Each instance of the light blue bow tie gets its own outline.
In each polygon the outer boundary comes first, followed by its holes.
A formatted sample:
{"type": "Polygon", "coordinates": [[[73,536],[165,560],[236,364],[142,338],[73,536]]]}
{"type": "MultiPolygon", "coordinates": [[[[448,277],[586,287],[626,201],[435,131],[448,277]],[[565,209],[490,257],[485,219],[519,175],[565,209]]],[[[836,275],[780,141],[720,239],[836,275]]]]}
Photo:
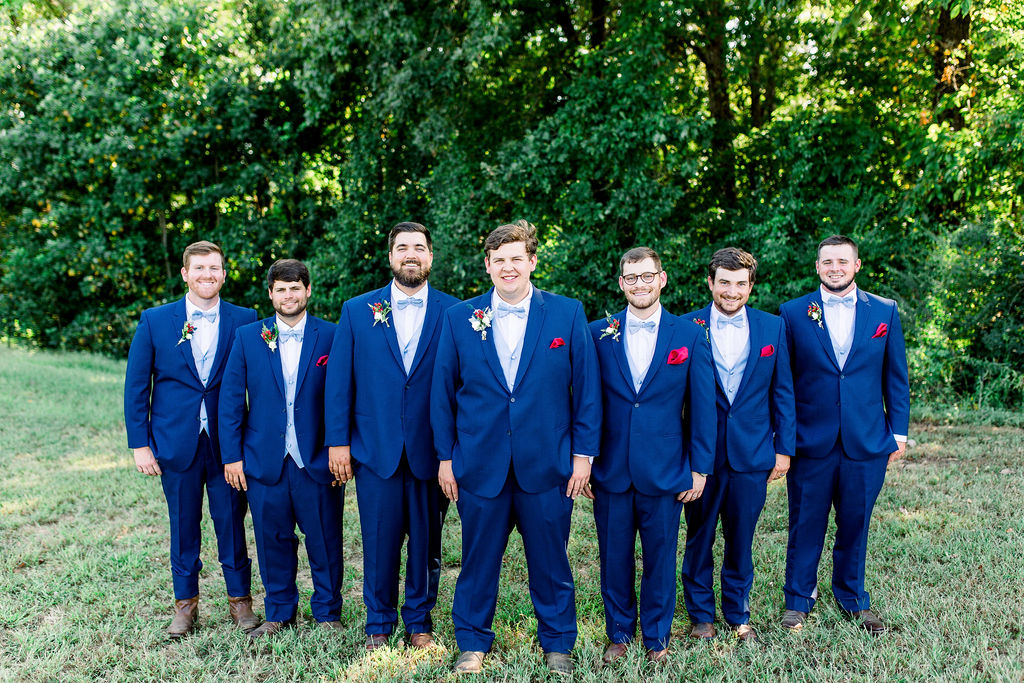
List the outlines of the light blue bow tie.
{"type": "Polygon", "coordinates": [[[279,333],[279,341],[283,342],[290,340],[296,341],[300,343],[303,341],[303,331],[294,329],[285,331],[279,333]]]}
{"type": "Polygon", "coordinates": [[[211,323],[216,323],[218,314],[216,310],[205,311],[198,310],[194,310],[191,315],[191,319],[194,320],[204,319],[211,323]]]}
{"type": "Polygon", "coordinates": [[[651,333],[655,333],[656,323],[652,320],[643,322],[639,322],[634,320],[629,320],[627,326],[629,333],[634,333],[641,330],[651,333]]]}
{"type": "Polygon", "coordinates": [[[717,328],[721,329],[729,326],[733,326],[742,329],[746,326],[745,316],[741,315],[731,317],[719,316],[717,319],[717,328]]]}
{"type": "Polygon", "coordinates": [[[396,304],[397,310],[402,310],[411,305],[415,307],[422,308],[424,304],[423,298],[414,298],[410,297],[402,300],[397,300],[396,304]]]}
{"type": "Polygon", "coordinates": [[[509,315],[514,315],[519,318],[526,318],[526,312],[524,306],[511,306],[503,302],[499,302],[497,310],[497,315],[499,318],[508,316],[509,315]]]}
{"type": "Polygon", "coordinates": [[[850,294],[846,296],[840,297],[832,295],[826,298],[825,303],[826,306],[833,306],[842,305],[848,308],[853,308],[855,305],[855,294],[850,294]]]}

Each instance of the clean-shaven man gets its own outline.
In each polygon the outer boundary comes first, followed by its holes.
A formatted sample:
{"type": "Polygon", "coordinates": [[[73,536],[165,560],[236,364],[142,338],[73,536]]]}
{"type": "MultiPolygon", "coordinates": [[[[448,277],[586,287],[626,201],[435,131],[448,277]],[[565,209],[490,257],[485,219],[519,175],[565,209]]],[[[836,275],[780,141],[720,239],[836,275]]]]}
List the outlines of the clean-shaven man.
{"type": "Polygon", "coordinates": [[[171,638],[180,638],[194,629],[198,614],[202,506],[205,488],[217,540],[218,555],[227,589],[230,617],[239,628],[248,631],[258,626],[250,595],[251,565],[246,546],[243,521],[247,505],[245,496],[231,488],[224,479],[217,432],[217,413],[222,374],[237,327],[255,321],[257,312],[230,304],[219,297],[226,273],[222,249],[208,241],[192,243],[184,250],[181,274],[189,292],[180,300],[144,311],[131,344],[125,377],[124,412],[129,446],[133,451],[136,470],[148,476],[159,476],[168,506],[170,526],[170,558],[176,611],[167,631],[171,638]]]}
{"type": "Polygon", "coordinates": [[[433,647],[431,611],[435,605],[440,573],[441,531],[448,504],[437,483],[438,465],[429,418],[430,389],[443,311],[459,300],[427,284],[433,260],[431,233],[425,226],[407,221],[392,227],[388,239],[389,264],[394,278],[386,285],[344,303],[331,351],[325,406],[326,442],[330,446],[331,472],[343,483],[355,477],[363,545],[363,595],[367,613],[365,649],[372,650],[385,645],[397,626],[401,551],[406,546],[405,591],[401,614],[411,647],[420,649],[433,647]]]}
{"type": "Polygon", "coordinates": [[[856,243],[846,236],[834,235],[819,243],[815,265],[821,284],[817,290],[783,304],[780,311],[786,326],[795,392],[797,428],[796,453],[788,476],[789,532],[784,590],[786,611],[781,625],[792,630],[801,629],[818,596],[817,575],[830,509],[834,508],[837,531],[833,551],[832,592],[842,611],[875,636],[888,629],[870,608],[870,597],[865,588],[867,538],[871,514],[885,477],[887,465],[904,455],[909,422],[909,389],[907,361],[899,314],[895,302],[860,290],[854,280],[861,266],[856,243]]]}
{"type": "Polygon", "coordinates": [[[567,551],[573,501],[589,481],[591,457],[598,455],[601,421],[600,370],[582,306],[578,301],[539,290],[530,281],[537,264],[536,228],[523,220],[497,228],[485,239],[485,266],[494,286],[490,291],[449,309],[444,317],[431,394],[431,421],[440,464],[438,478],[445,495],[458,505],[462,526],[462,567],[456,586],[452,615],[460,655],[454,669],[461,673],[478,673],[495,637],[491,627],[495,611],[502,558],[513,526],[521,532],[527,561],[531,596],[538,623],[538,636],[549,670],[568,675],[573,669],[570,653],[576,641],[575,592],[567,551]]]}
{"type": "Polygon", "coordinates": [[[754,576],[752,545],[756,525],[766,500],[767,483],[786,475],[795,447],[795,407],[787,342],[783,321],[778,317],[747,306],[756,278],[757,262],[750,253],[730,246],[715,252],[709,264],[707,281],[713,303],[684,317],[704,327],[713,362],[718,426],[713,470],[701,499],[686,506],[687,536],[682,575],[685,602],[692,625],[691,638],[708,639],[715,637],[714,546],[716,529],[721,519],[724,546],[721,573],[721,605],[723,616],[734,636],[744,642],[758,639],[750,624],[749,598],[754,576]]]}
{"type": "Polygon", "coordinates": [[[590,324],[600,363],[604,417],[600,454],[593,464],[591,497],[593,501],[601,564],[601,591],[605,609],[607,644],[602,660],[609,664],[622,657],[636,634],[638,616],[647,659],[658,664],[666,662],[676,599],[676,557],[682,505],[700,499],[713,465],[716,415],[710,353],[701,328],[662,309],[659,296],[668,279],[656,251],[639,246],[626,252],[620,259],[618,284],[629,304],[623,311],[590,324]],[[638,607],[635,585],[635,544],[638,533],[641,541],[643,566],[638,607]]]}
{"type": "Polygon", "coordinates": [[[265,622],[248,635],[254,640],[274,634],[295,623],[298,603],[296,524],[303,533],[313,584],[310,611],[321,627],[340,630],[341,588],[343,573],[342,538],[343,487],[333,487],[334,477],[329,471],[322,419],[325,380],[335,325],[306,313],[311,288],[309,269],[300,261],[286,259],[274,262],[267,274],[268,294],[276,315],[238,329],[224,375],[219,411],[221,454],[227,481],[236,490],[248,492],[261,576],[265,590],[265,622]]]}

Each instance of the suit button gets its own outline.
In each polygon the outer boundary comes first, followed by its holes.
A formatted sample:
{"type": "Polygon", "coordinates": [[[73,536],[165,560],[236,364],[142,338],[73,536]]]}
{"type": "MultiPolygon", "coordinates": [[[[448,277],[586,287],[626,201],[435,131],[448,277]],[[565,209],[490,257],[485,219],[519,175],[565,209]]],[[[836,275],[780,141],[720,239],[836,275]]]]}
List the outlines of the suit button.
{"type": "Polygon", "coordinates": [[[511,403],[515,403],[516,401],[515,397],[511,397],[510,400],[511,403]]]}
{"type": "Polygon", "coordinates": [[[841,374],[840,377],[841,379],[845,379],[845,374],[841,374]]]}
{"type": "Polygon", "coordinates": [[[410,385],[408,384],[407,385],[406,383],[405,388],[407,391],[410,387],[410,385]]]}
{"type": "Polygon", "coordinates": [[[637,408],[641,405],[637,402],[638,403],[634,403],[634,407],[637,408]]]}
{"type": "Polygon", "coordinates": [[[511,432],[509,429],[507,432],[507,436],[511,436],[511,432]]]}

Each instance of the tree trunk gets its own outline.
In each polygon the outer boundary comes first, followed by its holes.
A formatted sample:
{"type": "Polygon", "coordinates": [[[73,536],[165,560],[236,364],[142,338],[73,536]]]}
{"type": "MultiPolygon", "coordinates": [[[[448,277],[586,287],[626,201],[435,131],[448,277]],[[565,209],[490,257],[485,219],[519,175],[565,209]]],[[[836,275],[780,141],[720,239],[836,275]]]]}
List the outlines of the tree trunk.
{"type": "Polygon", "coordinates": [[[727,14],[723,3],[719,1],[708,2],[704,13],[704,47],[697,52],[705,66],[708,86],[709,112],[713,120],[711,147],[711,166],[724,208],[735,208],[737,201],[735,182],[735,157],[733,143],[735,133],[733,123],[734,118],[729,99],[727,66],[726,62],[727,50],[726,30],[727,14]]]}
{"type": "MultiPolygon", "coordinates": [[[[935,81],[933,92],[933,109],[937,109],[947,95],[955,95],[964,83],[971,61],[971,55],[968,47],[964,45],[970,34],[971,17],[968,11],[954,17],[948,5],[940,10],[935,47],[933,54],[933,74],[935,81]],[[956,51],[963,46],[963,57],[957,57],[956,51]]],[[[947,106],[937,113],[937,119],[941,122],[948,122],[954,130],[961,130],[966,124],[961,107],[947,106]]]]}

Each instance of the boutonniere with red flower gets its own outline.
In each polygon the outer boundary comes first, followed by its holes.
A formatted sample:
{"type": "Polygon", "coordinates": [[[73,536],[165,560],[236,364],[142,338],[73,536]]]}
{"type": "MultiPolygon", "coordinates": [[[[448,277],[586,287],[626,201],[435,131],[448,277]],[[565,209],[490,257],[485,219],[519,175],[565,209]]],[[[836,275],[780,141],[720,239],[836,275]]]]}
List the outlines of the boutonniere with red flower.
{"type": "Polygon", "coordinates": [[[555,337],[552,341],[549,346],[550,349],[556,349],[561,347],[565,345],[564,339],[560,337],[555,337]]]}
{"type": "Polygon", "coordinates": [[[391,310],[390,302],[387,299],[382,302],[378,302],[367,305],[371,308],[374,321],[373,326],[374,326],[378,323],[383,323],[387,328],[389,325],[387,317],[391,310]]]}
{"type": "Polygon", "coordinates": [[[470,318],[468,319],[474,331],[481,332],[481,340],[486,340],[488,327],[490,329],[493,313],[489,306],[484,309],[477,309],[473,310],[470,318]]]}
{"type": "Polygon", "coordinates": [[[272,353],[277,349],[278,329],[276,322],[272,328],[267,328],[265,324],[262,325],[261,337],[267,345],[272,353]]]}
{"type": "Polygon", "coordinates": [[[600,339],[611,336],[613,340],[617,342],[620,341],[621,333],[620,327],[621,327],[620,321],[606,312],[606,316],[605,320],[607,324],[603,330],[600,339]]]}
{"type": "Polygon", "coordinates": [[[327,365],[328,359],[328,355],[322,355],[316,362],[316,367],[322,367],[327,365]]]}
{"type": "Polygon", "coordinates": [[[817,323],[818,327],[823,329],[822,316],[822,311],[820,306],[815,302],[811,302],[807,310],[807,314],[810,319],[817,323]]]}
{"type": "Polygon", "coordinates": [[[182,329],[181,336],[176,345],[179,345],[184,342],[192,339],[193,335],[197,328],[191,321],[186,321],[182,329]]]}
{"type": "Polygon", "coordinates": [[[888,328],[886,323],[880,323],[871,339],[884,337],[887,335],[887,330],[888,328]]]}
{"type": "Polygon", "coordinates": [[[687,360],[689,355],[688,348],[684,346],[670,351],[667,360],[667,364],[673,365],[677,365],[681,364],[687,360]]]}
{"type": "Polygon", "coordinates": [[[692,319],[694,323],[703,328],[705,333],[706,338],[710,343],[710,336],[709,329],[707,321],[701,318],[696,318],[696,317],[692,319]]]}

